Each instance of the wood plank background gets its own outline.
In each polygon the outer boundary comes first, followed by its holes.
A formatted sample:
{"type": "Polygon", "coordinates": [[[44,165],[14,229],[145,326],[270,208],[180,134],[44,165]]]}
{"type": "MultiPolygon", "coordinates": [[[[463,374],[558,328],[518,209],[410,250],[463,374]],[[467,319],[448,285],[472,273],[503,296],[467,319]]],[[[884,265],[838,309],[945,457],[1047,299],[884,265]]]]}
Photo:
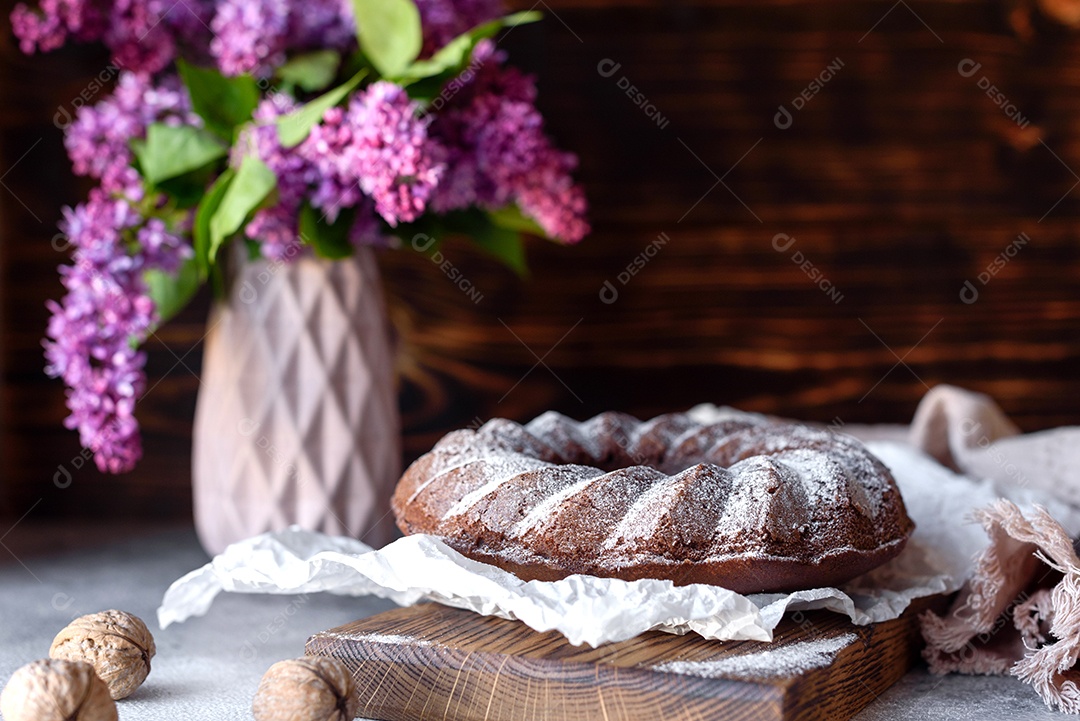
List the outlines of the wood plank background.
{"type": "MultiPolygon", "coordinates": [[[[1022,33],[1015,29],[1024,6],[971,0],[923,2],[691,0],[549,0],[544,24],[515,30],[503,42],[517,62],[540,74],[541,105],[560,144],[578,151],[596,232],[574,249],[530,243],[531,278],[523,283],[461,243],[451,243],[447,255],[483,297],[475,304],[430,262],[412,253],[389,252],[381,260],[401,346],[401,395],[408,459],[420,454],[448,430],[496,416],[525,419],[552,407],[579,418],[613,408],[646,416],[709,401],[823,421],[907,421],[927,386],[949,382],[991,393],[1027,431],[1080,421],[1080,301],[1075,293],[1080,275],[1080,43],[1074,33],[1034,13],[1022,33]],[[797,112],[792,101],[832,64],[836,70],[797,112]],[[1013,122],[981,85],[993,84],[1026,122],[1013,122]],[[1014,256],[983,286],[977,276],[1010,247],[1014,256]],[[660,117],[651,117],[620,86],[635,86],[660,117]],[[647,263],[623,285],[618,276],[644,252],[647,263]],[[773,122],[781,103],[793,113],[785,130],[773,122]],[[960,300],[966,280],[980,292],[974,304],[960,300]],[[607,281],[619,291],[612,304],[600,297],[607,281]],[[831,298],[799,264],[835,288],[831,298]]],[[[43,376],[40,340],[46,320],[43,302],[61,291],[53,268],[63,259],[51,242],[61,205],[77,202],[87,188],[71,177],[54,119],[106,65],[106,56],[88,47],[25,59],[5,31],[0,49],[0,328],[1,512],[186,517],[190,512],[190,435],[207,301],[204,297],[150,345],[150,392],[140,404],[146,456],[135,473],[111,478],[82,466],[75,434],[62,428],[63,389],[43,376]],[[61,466],[73,475],[65,489],[53,482],[61,466]]]]}

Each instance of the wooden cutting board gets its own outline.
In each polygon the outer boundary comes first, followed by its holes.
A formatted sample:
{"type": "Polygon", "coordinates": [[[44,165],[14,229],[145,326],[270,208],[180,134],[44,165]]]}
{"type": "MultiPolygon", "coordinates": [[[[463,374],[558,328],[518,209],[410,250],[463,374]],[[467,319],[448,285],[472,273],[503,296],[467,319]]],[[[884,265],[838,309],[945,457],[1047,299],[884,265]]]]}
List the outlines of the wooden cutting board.
{"type": "Polygon", "coordinates": [[[692,634],[680,637],[657,632],[595,649],[572,646],[557,632],[537,633],[523,624],[432,604],[397,609],[314,635],[307,643],[308,654],[338,657],[348,664],[359,684],[360,717],[391,721],[438,719],[446,721],[593,721],[834,720],[850,718],[908,671],[922,646],[916,615],[936,603],[924,599],[896,620],[859,628],[838,614],[821,611],[789,614],[777,629],[774,643],[709,641],[692,634]]]}

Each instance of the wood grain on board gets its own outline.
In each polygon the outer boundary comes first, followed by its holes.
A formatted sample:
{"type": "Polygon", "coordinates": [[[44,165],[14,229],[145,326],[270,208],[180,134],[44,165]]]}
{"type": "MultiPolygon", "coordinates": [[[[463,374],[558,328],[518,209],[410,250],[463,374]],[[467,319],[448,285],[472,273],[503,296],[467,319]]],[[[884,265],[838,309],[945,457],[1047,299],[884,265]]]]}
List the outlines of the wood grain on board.
{"type": "Polygon", "coordinates": [[[917,656],[921,641],[915,616],[934,602],[923,599],[897,620],[862,627],[854,626],[843,616],[822,611],[789,614],[776,629],[774,643],[709,641],[691,633],[682,637],[656,632],[597,648],[571,646],[559,632],[536,633],[520,622],[498,619],[433,604],[397,609],[314,635],[307,644],[307,653],[342,658],[358,681],[361,717],[390,721],[439,718],[449,721],[485,721],[495,719],[642,721],[840,721],[851,717],[903,675],[917,656]]]}

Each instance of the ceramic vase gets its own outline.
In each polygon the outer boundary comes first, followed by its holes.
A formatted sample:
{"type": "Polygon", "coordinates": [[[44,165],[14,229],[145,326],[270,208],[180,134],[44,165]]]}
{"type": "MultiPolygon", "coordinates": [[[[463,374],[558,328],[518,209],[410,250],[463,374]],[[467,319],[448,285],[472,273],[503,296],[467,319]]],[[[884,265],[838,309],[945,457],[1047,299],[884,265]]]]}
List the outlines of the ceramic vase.
{"type": "Polygon", "coordinates": [[[307,529],[359,538],[378,548],[394,535],[388,502],[401,468],[400,428],[394,380],[392,339],[373,250],[361,249],[350,259],[332,262],[305,255],[289,262],[261,260],[237,262],[225,298],[215,304],[210,316],[193,435],[194,510],[198,537],[208,553],[217,554],[232,542],[295,524],[307,529]]]}

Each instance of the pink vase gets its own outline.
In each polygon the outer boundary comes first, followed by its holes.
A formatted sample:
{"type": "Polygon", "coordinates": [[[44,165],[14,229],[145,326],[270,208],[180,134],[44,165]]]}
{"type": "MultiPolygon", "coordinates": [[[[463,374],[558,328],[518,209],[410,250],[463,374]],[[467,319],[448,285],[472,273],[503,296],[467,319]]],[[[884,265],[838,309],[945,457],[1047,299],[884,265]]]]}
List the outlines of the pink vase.
{"type": "Polygon", "coordinates": [[[305,256],[289,263],[260,260],[239,263],[226,298],[215,306],[210,316],[193,436],[193,479],[196,528],[204,549],[214,555],[236,540],[296,524],[307,529],[355,537],[377,547],[391,539],[394,530],[388,502],[401,469],[400,428],[394,380],[392,342],[375,258],[371,249],[361,249],[353,258],[335,262],[305,256]]]}

